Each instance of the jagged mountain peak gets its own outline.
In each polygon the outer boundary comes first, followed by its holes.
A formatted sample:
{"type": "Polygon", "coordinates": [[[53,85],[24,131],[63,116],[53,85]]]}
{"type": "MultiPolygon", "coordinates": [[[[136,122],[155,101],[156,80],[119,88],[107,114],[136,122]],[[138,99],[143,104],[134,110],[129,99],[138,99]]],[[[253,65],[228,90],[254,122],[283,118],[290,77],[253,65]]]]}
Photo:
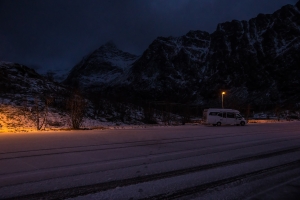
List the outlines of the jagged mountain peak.
{"type": "Polygon", "coordinates": [[[122,68],[126,67],[127,64],[122,65],[122,63],[114,62],[115,61],[124,59],[128,61],[135,60],[138,56],[135,55],[121,50],[119,49],[118,48],[113,41],[110,41],[101,46],[88,56],[86,56],[84,60],[85,62],[83,63],[88,64],[86,63],[89,59],[89,62],[105,62],[109,63],[109,62],[114,66],[122,68]]]}
{"type": "Polygon", "coordinates": [[[300,9],[300,0],[296,3],[295,7],[296,6],[299,11],[300,9]]]}
{"type": "Polygon", "coordinates": [[[74,67],[65,81],[65,83],[81,82],[83,87],[88,87],[92,85],[101,85],[105,83],[111,82],[114,80],[118,80],[120,76],[127,72],[128,69],[133,62],[136,61],[139,56],[131,54],[132,53],[125,52],[117,48],[113,41],[109,41],[97,49],[92,53],[84,58],[81,62],[74,67]]]}
{"type": "Polygon", "coordinates": [[[298,15],[300,12],[300,1],[299,1],[294,5],[290,5],[290,4],[283,6],[278,10],[271,14],[267,14],[259,13],[256,17],[252,18],[249,20],[235,20],[223,22],[218,24],[217,27],[216,31],[220,31],[225,32],[235,31],[235,29],[242,29],[247,27],[249,22],[249,24],[258,22],[261,25],[265,24],[272,25],[272,21],[274,21],[274,19],[282,21],[287,19],[292,16],[298,15]],[[227,29],[229,28],[233,29],[231,30],[227,29]]]}
{"type": "Polygon", "coordinates": [[[193,30],[189,31],[185,36],[187,37],[196,38],[202,38],[203,36],[205,37],[209,35],[209,33],[205,31],[197,30],[193,30]]]}
{"type": "Polygon", "coordinates": [[[112,41],[109,41],[106,43],[100,46],[99,49],[104,50],[119,50],[117,46],[114,42],[115,41],[110,40],[112,41]]]}

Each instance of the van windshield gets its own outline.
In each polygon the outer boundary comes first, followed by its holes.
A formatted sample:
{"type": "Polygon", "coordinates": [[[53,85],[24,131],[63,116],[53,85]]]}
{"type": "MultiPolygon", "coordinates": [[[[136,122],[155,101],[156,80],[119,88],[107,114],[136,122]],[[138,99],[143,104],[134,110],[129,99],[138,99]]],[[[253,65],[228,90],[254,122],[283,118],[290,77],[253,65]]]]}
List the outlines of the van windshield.
{"type": "Polygon", "coordinates": [[[241,118],[243,117],[238,113],[237,112],[236,117],[241,118]]]}

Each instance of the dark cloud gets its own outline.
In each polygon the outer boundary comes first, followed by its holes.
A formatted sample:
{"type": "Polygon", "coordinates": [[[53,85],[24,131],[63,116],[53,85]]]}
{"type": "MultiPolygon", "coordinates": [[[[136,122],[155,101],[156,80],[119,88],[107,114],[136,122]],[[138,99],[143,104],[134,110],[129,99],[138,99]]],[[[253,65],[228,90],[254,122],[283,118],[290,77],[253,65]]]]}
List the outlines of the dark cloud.
{"type": "Polygon", "coordinates": [[[242,20],[247,20],[261,13],[272,13],[283,5],[290,4],[295,4],[298,0],[182,0],[88,0],[13,0],[0,0],[0,60],[12,61],[34,66],[41,66],[41,69],[71,68],[84,56],[109,40],[113,40],[120,49],[140,55],[157,36],[182,36],[190,30],[201,30],[213,32],[219,23],[235,19],[242,20]]]}

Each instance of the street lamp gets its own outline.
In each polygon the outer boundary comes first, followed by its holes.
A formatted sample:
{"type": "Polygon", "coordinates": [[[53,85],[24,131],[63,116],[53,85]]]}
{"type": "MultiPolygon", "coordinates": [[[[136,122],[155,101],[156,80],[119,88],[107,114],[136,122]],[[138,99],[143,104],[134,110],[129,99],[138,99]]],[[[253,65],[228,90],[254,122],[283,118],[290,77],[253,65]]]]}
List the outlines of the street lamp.
{"type": "Polygon", "coordinates": [[[224,108],[223,103],[223,96],[225,93],[226,92],[222,92],[222,108],[224,108]]]}

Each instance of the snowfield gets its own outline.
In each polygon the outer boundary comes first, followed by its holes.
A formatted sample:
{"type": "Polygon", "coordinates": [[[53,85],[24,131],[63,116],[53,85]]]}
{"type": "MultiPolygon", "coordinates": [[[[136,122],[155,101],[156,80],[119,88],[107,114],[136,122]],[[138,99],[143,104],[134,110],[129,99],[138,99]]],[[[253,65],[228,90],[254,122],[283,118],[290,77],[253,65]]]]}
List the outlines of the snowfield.
{"type": "Polygon", "coordinates": [[[73,131],[53,131],[10,133],[0,133],[0,199],[74,199],[78,200],[89,199],[291,199],[300,196],[300,121],[277,123],[255,123],[244,126],[224,126],[218,127],[199,125],[173,126],[158,126],[129,129],[116,129],[73,131]]]}

